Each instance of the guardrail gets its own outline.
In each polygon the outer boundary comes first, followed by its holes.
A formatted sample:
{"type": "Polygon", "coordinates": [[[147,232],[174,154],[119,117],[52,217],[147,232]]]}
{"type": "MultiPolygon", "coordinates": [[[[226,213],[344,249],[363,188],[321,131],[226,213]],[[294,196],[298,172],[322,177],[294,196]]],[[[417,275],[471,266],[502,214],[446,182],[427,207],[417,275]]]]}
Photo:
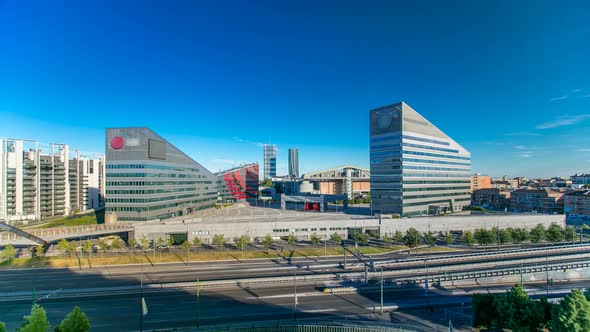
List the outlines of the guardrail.
{"type": "MultiPolygon", "coordinates": [[[[88,225],[67,227],[32,230],[28,230],[25,232],[32,235],[35,237],[45,240],[52,240],[69,237],[82,234],[87,235],[110,233],[115,233],[118,231],[129,231],[134,230],[133,225],[123,224],[114,224],[110,225],[88,225]]],[[[20,235],[8,232],[0,233],[0,241],[13,241],[25,237],[20,235]]]]}
{"type": "MultiPolygon", "coordinates": [[[[437,262],[445,262],[474,260],[485,257],[504,258],[514,256],[531,256],[531,254],[538,254],[542,253],[553,254],[561,252],[573,251],[580,248],[590,250],[590,243],[581,243],[579,244],[573,244],[531,248],[509,250],[485,252],[486,253],[472,253],[457,255],[452,255],[428,257],[413,258],[394,260],[383,260],[374,262],[374,266],[393,267],[397,265],[401,265],[405,266],[417,263],[424,264],[425,260],[430,263],[437,262]]],[[[357,263],[349,263],[346,268],[362,268],[364,265],[357,263]]]]}

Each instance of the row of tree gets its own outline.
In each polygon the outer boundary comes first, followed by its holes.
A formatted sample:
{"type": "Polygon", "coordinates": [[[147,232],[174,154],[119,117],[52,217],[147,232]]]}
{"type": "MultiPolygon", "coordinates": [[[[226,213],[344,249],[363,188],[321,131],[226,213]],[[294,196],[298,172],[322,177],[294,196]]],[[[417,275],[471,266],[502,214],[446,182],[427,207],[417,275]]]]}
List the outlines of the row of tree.
{"type": "MultiPolygon", "coordinates": [[[[24,321],[16,331],[19,332],[45,332],[50,330],[51,325],[47,318],[46,312],[44,308],[38,304],[34,304],[31,310],[31,314],[24,316],[24,321]]],[[[53,331],[58,332],[86,332],[90,331],[90,323],[87,317],[77,305],[62,321],[58,326],[54,327],[53,331]]],[[[0,332],[6,332],[6,327],[4,323],[0,322],[0,332]]]]}
{"type": "Polygon", "coordinates": [[[538,243],[546,241],[554,243],[566,241],[570,242],[575,240],[576,236],[575,229],[571,226],[564,228],[560,225],[554,223],[547,228],[540,224],[529,230],[522,228],[513,228],[499,229],[495,227],[491,229],[476,229],[475,232],[467,231],[463,233],[463,242],[468,245],[472,245],[476,243],[483,245],[517,243],[521,243],[529,241],[532,243],[538,243]]]}
{"type": "Polygon", "coordinates": [[[473,318],[473,326],[479,328],[510,329],[514,331],[539,331],[545,328],[552,332],[581,331],[590,331],[590,292],[585,293],[575,288],[557,304],[552,304],[543,299],[536,301],[531,299],[521,285],[517,284],[504,294],[476,294],[472,296],[473,318]]]}

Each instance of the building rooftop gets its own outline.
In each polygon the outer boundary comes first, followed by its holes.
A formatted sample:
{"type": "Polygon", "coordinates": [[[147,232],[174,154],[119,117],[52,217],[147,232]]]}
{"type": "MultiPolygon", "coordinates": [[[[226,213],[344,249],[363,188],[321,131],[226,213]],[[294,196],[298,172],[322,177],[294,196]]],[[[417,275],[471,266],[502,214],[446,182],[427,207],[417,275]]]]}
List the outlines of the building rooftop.
{"type": "Polygon", "coordinates": [[[239,165],[241,166],[236,166],[232,168],[220,171],[216,173],[213,174],[217,176],[221,175],[235,171],[241,169],[250,167],[256,165],[258,165],[258,163],[249,163],[251,164],[239,165]]]}

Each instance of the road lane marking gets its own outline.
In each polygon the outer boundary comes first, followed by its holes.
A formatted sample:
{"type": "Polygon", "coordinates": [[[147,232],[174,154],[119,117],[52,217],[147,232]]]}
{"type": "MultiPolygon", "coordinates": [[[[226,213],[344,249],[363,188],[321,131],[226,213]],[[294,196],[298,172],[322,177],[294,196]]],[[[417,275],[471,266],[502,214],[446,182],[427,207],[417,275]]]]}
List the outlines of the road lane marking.
{"type": "Polygon", "coordinates": [[[314,313],[327,312],[331,312],[338,311],[338,309],[331,308],[328,308],[324,309],[318,309],[304,310],[300,310],[301,312],[306,313],[314,313]]]}

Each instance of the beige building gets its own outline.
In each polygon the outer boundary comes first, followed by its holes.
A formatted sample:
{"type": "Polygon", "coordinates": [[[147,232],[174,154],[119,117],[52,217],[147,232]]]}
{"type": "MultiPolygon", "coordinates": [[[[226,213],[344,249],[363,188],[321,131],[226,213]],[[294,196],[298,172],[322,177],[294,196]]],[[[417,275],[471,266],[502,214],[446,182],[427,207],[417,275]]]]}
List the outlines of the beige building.
{"type": "Polygon", "coordinates": [[[470,191],[473,193],[474,190],[492,188],[492,180],[490,176],[486,175],[479,174],[475,174],[470,177],[470,191]]]}
{"type": "Polygon", "coordinates": [[[362,195],[370,192],[370,173],[368,170],[352,166],[342,166],[305,174],[303,175],[303,179],[313,183],[315,188],[318,189],[321,194],[340,195],[346,195],[349,199],[356,195],[362,195]]]}

